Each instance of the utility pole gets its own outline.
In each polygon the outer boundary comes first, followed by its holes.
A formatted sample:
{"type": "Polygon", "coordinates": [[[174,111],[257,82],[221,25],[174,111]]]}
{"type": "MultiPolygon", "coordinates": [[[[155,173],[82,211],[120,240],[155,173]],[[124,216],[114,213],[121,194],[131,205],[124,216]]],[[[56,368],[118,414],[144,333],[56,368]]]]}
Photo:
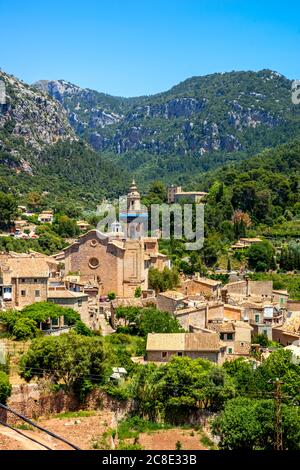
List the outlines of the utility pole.
{"type": "Polygon", "coordinates": [[[283,382],[278,379],[280,378],[276,378],[276,380],[272,383],[275,383],[274,402],[275,400],[275,441],[274,446],[275,450],[283,450],[283,444],[282,421],[282,386],[283,382]]]}

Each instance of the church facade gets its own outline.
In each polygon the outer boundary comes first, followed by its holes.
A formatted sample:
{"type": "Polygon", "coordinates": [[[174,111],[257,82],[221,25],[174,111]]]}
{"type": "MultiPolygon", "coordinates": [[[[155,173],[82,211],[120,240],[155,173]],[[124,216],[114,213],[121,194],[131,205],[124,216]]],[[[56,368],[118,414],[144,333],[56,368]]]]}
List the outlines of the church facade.
{"type": "Polygon", "coordinates": [[[113,223],[113,231],[109,233],[102,233],[95,229],[88,232],[80,237],[75,243],[64,249],[62,255],[58,259],[64,262],[65,275],[76,272],[84,280],[97,286],[99,295],[106,295],[110,292],[114,292],[117,297],[128,298],[134,297],[135,291],[139,286],[142,290],[148,290],[148,270],[152,266],[160,270],[169,265],[168,257],[158,252],[158,238],[145,236],[145,226],[146,214],[140,207],[140,195],[133,181],[127,197],[127,214],[121,214],[121,223],[113,223]]]}

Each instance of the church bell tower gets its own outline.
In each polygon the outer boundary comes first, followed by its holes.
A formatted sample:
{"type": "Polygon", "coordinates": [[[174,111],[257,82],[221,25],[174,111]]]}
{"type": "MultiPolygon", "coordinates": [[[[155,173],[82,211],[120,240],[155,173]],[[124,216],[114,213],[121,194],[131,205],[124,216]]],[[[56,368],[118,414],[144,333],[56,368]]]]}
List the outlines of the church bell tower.
{"type": "Polygon", "coordinates": [[[124,211],[120,212],[120,221],[122,221],[124,228],[125,235],[129,238],[134,239],[139,239],[146,235],[147,237],[148,223],[148,216],[147,209],[142,207],[141,202],[141,197],[136,185],[134,178],[128,192],[126,204],[127,206],[127,210],[125,213],[124,211]]]}

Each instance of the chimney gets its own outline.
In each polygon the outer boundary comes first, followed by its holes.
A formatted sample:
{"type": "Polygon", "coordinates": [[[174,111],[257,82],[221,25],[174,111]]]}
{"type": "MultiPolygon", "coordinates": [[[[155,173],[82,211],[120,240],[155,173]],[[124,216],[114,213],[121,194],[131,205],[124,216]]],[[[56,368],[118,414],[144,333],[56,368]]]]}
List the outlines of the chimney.
{"type": "Polygon", "coordinates": [[[249,297],[250,295],[250,290],[249,281],[249,277],[247,276],[245,277],[246,283],[246,297],[249,297]]]}
{"type": "Polygon", "coordinates": [[[208,328],[208,320],[209,306],[207,301],[205,308],[205,328],[208,328]]]}

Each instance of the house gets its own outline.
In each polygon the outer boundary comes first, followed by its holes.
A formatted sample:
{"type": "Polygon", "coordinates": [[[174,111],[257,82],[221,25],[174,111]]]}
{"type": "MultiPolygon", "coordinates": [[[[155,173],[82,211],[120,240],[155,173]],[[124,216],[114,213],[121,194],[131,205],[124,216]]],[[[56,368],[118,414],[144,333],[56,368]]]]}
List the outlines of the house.
{"type": "Polygon", "coordinates": [[[290,300],[288,300],[287,305],[287,309],[288,311],[292,311],[295,312],[300,311],[300,301],[290,300]]]}
{"type": "Polygon", "coordinates": [[[207,332],[203,333],[152,333],[147,335],[146,356],[147,361],[162,363],[167,362],[174,356],[182,357],[185,356],[195,359],[202,358],[217,363],[222,363],[225,357],[225,350],[226,348],[220,340],[218,334],[211,332],[207,332]]]}
{"type": "Polygon", "coordinates": [[[188,296],[194,295],[201,294],[209,298],[214,298],[216,299],[220,297],[221,292],[222,282],[214,279],[203,278],[198,275],[191,279],[185,279],[181,281],[181,285],[177,290],[188,296]]]}
{"type": "Polygon", "coordinates": [[[188,297],[180,292],[173,290],[167,290],[169,291],[162,292],[158,294],[156,299],[157,307],[159,310],[171,313],[174,313],[177,309],[182,308],[186,307],[185,306],[184,300],[188,297]]]}
{"type": "Polygon", "coordinates": [[[91,327],[91,324],[88,305],[88,295],[82,292],[75,292],[67,290],[64,285],[56,286],[55,287],[50,285],[48,291],[47,301],[52,302],[58,305],[66,308],[70,308],[74,310],[79,313],[81,319],[87,326],[91,327]]]}
{"type": "Polygon", "coordinates": [[[231,320],[235,321],[239,321],[242,320],[243,310],[244,309],[240,306],[236,306],[228,304],[224,304],[224,319],[228,320],[227,321],[231,320]]]}
{"type": "Polygon", "coordinates": [[[263,240],[259,238],[240,238],[235,244],[231,245],[231,249],[234,251],[244,249],[249,247],[255,244],[259,243],[263,240]]]}
{"type": "Polygon", "coordinates": [[[272,341],[272,328],[282,324],[284,319],[287,301],[287,291],[273,291],[273,281],[253,281],[247,278],[245,280],[229,283],[221,290],[222,299],[225,303],[225,308],[227,316],[233,315],[234,308],[240,308],[240,319],[249,322],[253,329],[252,332],[253,335],[262,334],[266,335],[272,341]]]}
{"type": "Polygon", "coordinates": [[[295,341],[299,341],[300,335],[300,311],[296,311],[292,312],[291,311],[287,313],[287,317],[282,326],[274,327],[272,330],[272,337],[273,341],[278,341],[281,345],[286,346],[292,345],[295,341]]]}
{"type": "Polygon", "coordinates": [[[184,308],[176,310],[174,313],[174,315],[180,324],[183,329],[188,332],[193,330],[193,328],[205,328],[207,324],[208,309],[208,305],[205,303],[200,303],[193,306],[188,306],[184,308]]]}
{"type": "Polygon", "coordinates": [[[81,232],[85,232],[89,229],[90,225],[89,223],[83,220],[79,220],[81,221],[77,221],[76,223],[78,227],[81,232]]]}
{"type": "Polygon", "coordinates": [[[239,301],[250,297],[254,300],[259,301],[272,301],[273,295],[273,281],[253,281],[247,278],[245,280],[229,283],[224,286],[221,291],[222,299],[226,304],[230,303],[234,303],[234,301],[239,301]]]}
{"type": "Polygon", "coordinates": [[[27,207],[22,205],[18,205],[18,210],[19,212],[24,214],[25,213],[27,212],[27,207]]]}
{"type": "Polygon", "coordinates": [[[188,200],[192,203],[200,203],[205,197],[208,193],[207,192],[203,192],[195,191],[186,192],[182,190],[182,187],[178,186],[172,186],[168,188],[167,192],[168,204],[175,203],[179,203],[184,200],[188,200]]]}
{"type": "Polygon", "coordinates": [[[252,327],[247,322],[239,321],[234,321],[230,322],[225,322],[221,324],[217,323],[212,323],[208,325],[208,328],[216,332],[220,335],[220,340],[226,344],[226,352],[228,355],[245,356],[249,355],[251,348],[251,337],[252,327]]]}
{"type": "Polygon", "coordinates": [[[20,219],[16,219],[14,223],[14,231],[15,237],[20,238],[26,237],[31,238],[38,238],[38,237],[35,233],[36,225],[28,222],[27,220],[20,219]]]}
{"type": "Polygon", "coordinates": [[[272,302],[277,304],[279,307],[280,308],[285,308],[285,310],[288,306],[288,303],[289,295],[287,290],[274,290],[273,288],[272,295],[272,302]]]}
{"type": "Polygon", "coordinates": [[[40,213],[38,217],[38,221],[42,223],[47,223],[51,224],[53,223],[54,215],[52,210],[45,210],[40,213]]]}
{"type": "Polygon", "coordinates": [[[2,308],[12,308],[21,309],[30,304],[47,300],[49,278],[55,277],[57,270],[57,263],[50,257],[34,252],[27,254],[10,252],[10,253],[0,253],[0,296],[2,308]]]}

